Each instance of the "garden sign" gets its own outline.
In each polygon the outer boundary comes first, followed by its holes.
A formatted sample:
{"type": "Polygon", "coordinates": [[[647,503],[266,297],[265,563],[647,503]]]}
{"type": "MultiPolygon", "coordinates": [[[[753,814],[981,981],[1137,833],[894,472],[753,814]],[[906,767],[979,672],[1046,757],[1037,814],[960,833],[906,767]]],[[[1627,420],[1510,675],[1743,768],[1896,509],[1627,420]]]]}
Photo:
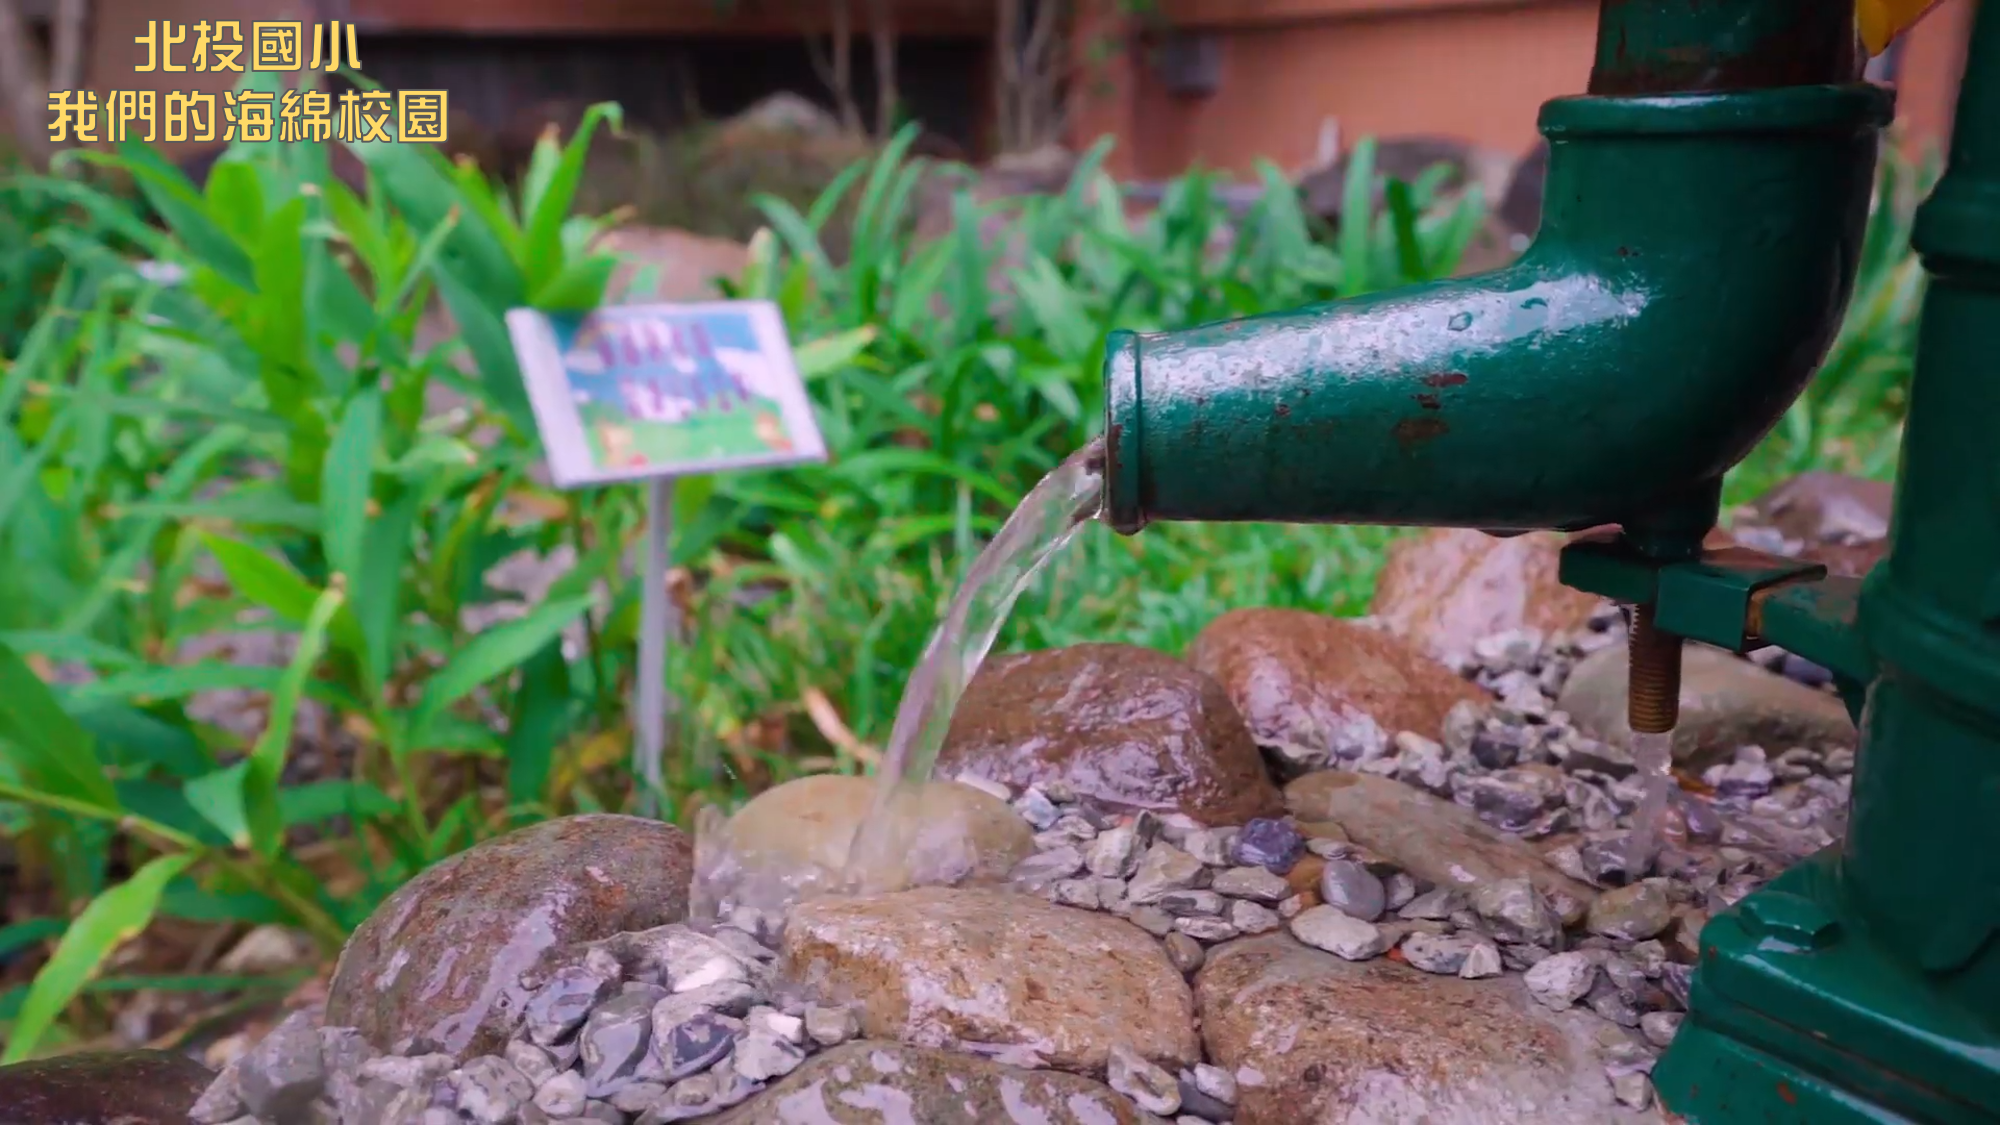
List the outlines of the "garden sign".
{"type": "Polygon", "coordinates": [[[825,460],[825,449],[793,357],[781,315],[770,301],[609,306],[584,314],[553,314],[530,309],[511,310],[506,319],[553,479],[563,489],[645,480],[649,489],[637,683],[635,768],[646,789],[641,799],[650,811],[664,785],[666,644],[673,625],[666,578],[673,484],[680,477],[755,468],[772,468],[825,460]]]}

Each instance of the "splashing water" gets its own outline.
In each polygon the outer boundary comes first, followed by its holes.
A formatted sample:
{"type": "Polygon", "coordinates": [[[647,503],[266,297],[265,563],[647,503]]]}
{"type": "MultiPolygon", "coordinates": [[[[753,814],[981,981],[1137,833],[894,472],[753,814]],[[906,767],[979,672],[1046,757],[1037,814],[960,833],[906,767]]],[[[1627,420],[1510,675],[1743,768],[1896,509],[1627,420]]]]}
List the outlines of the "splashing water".
{"type": "Polygon", "coordinates": [[[907,684],[896,715],[880,772],[874,812],[864,823],[850,853],[847,882],[864,886],[869,873],[907,850],[908,818],[890,815],[891,807],[928,781],[958,703],[991,648],[1012,607],[1048,560],[1101,511],[1105,449],[1100,438],[1081,447],[1033,488],[974,561],[907,684]]]}
{"type": "Polygon", "coordinates": [[[696,816],[694,889],[691,913],[711,918],[727,904],[779,914],[801,900],[818,894],[868,892],[889,872],[915,883],[950,882],[975,861],[965,824],[924,822],[919,796],[932,771],[956,707],[993,644],[1012,607],[1049,559],[1100,512],[1105,450],[1097,439],[1075,452],[1033,488],[973,562],[906,685],[885,751],[871,808],[846,853],[844,870],[777,869],[731,851],[725,815],[710,806],[696,816]]]}
{"type": "Polygon", "coordinates": [[[1672,751],[1672,734],[1634,732],[1629,746],[1645,790],[1634,816],[1625,863],[1627,882],[1635,882],[1644,877],[1654,860],[1671,792],[1675,784],[1671,771],[1672,751]]]}

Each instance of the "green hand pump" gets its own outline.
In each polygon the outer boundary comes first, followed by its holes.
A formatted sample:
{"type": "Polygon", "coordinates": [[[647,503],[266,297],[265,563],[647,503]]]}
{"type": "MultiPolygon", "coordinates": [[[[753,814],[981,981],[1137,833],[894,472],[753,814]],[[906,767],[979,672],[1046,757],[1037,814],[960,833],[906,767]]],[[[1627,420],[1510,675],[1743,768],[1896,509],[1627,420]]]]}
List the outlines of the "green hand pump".
{"type": "Polygon", "coordinates": [[[2000,1122],[2000,543],[2000,133],[2000,5],[1977,13],[1947,173],[1919,214],[1915,240],[1929,274],[1888,558],[1861,582],[1744,549],[1704,551],[1725,471],[1747,454],[1806,386],[1836,332],[1853,282],[1890,95],[1862,81],[1854,0],[1603,0],[1589,92],[1545,104],[1539,126],[1551,146],[1541,231],[1519,262],[1495,272],[1170,333],[1115,333],[1107,345],[1105,520],[1128,535],[1157,520],[1246,520],[1460,526],[1504,533],[1617,526],[1564,549],[1563,581],[1634,606],[1632,728],[1664,732],[1675,724],[1682,642],[1781,646],[1831,668],[1862,733],[1847,836],[1707,924],[1684,1029],[1653,1074],[1664,1105],[1694,1123],[2000,1122]]]}

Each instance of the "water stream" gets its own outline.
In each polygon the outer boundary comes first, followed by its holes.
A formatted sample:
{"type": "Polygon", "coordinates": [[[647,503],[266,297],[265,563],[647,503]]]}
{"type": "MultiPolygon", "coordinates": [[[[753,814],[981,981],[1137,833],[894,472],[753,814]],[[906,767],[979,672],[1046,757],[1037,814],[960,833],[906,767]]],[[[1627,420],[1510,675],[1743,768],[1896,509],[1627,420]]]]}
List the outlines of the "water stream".
{"type": "Polygon", "coordinates": [[[879,773],[876,801],[851,850],[846,882],[864,886],[869,872],[884,869],[887,857],[909,854],[908,818],[891,815],[898,802],[928,781],[960,699],[989,652],[1012,607],[1046,563],[1100,512],[1105,446],[1096,439],[1075,452],[1032,489],[972,564],[904,689],[879,773]]]}
{"type": "Polygon", "coordinates": [[[1645,791],[1633,819],[1625,866],[1627,882],[1635,882],[1644,877],[1655,858],[1671,792],[1676,783],[1671,771],[1673,737],[1671,733],[1649,733],[1633,732],[1629,746],[1645,791]]]}
{"type": "Polygon", "coordinates": [[[809,865],[779,870],[755,857],[734,854],[724,814],[710,806],[697,816],[693,912],[708,917],[727,903],[778,913],[807,896],[875,891],[883,878],[918,883],[953,883],[953,873],[973,860],[968,826],[925,816],[920,794],[930,777],[958,703],[992,647],[1010,611],[1043,566],[1100,511],[1104,461],[1103,441],[1095,439],[1070,456],[1033,487],[972,563],[905,686],[879,772],[872,804],[845,855],[844,870],[820,870],[809,865]]]}

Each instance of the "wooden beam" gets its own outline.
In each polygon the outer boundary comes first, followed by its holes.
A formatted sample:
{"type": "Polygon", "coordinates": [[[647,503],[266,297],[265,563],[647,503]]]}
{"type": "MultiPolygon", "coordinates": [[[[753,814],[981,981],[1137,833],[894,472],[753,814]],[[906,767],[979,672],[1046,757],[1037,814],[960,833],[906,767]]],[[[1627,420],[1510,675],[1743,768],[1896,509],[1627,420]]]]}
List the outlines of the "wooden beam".
{"type": "MultiPolygon", "coordinates": [[[[349,17],[363,34],[586,35],[691,35],[769,38],[828,33],[831,9],[825,0],[499,0],[348,0],[349,17]]],[[[899,35],[934,38],[988,36],[993,25],[992,0],[897,0],[896,15],[899,35]]]]}

